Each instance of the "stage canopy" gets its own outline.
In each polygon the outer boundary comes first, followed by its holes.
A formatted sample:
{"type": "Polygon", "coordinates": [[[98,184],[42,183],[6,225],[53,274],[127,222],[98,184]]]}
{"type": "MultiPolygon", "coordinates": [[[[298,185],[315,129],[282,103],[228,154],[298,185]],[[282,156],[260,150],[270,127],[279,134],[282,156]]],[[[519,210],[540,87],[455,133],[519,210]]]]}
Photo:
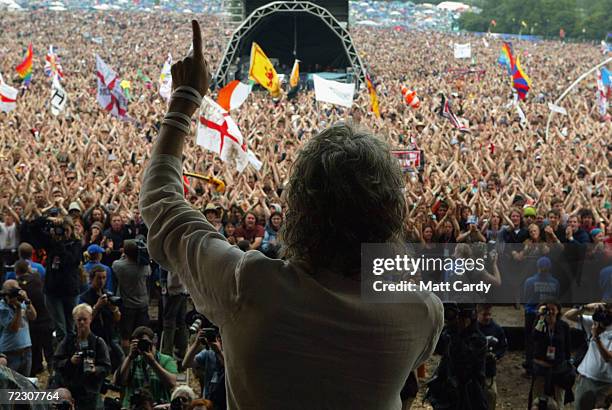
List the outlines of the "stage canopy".
{"type": "Polygon", "coordinates": [[[221,86],[235,78],[244,79],[249,66],[251,46],[253,42],[259,44],[269,58],[276,63],[278,73],[286,73],[290,70],[295,58],[300,59],[300,72],[345,71],[348,67],[353,69],[359,82],[363,80],[363,68],[345,24],[341,24],[327,9],[309,2],[272,3],[256,10],[248,16],[236,30],[231,38],[215,76],[216,85],[221,86]]]}

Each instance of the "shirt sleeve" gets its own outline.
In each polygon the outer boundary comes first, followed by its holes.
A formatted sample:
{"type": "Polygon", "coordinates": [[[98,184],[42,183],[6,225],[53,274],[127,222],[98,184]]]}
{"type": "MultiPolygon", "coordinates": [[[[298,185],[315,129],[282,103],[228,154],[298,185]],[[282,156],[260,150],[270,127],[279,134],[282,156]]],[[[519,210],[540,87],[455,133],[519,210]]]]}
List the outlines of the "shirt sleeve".
{"type": "Polygon", "coordinates": [[[172,358],[168,356],[166,356],[160,363],[165,370],[173,374],[177,374],[178,373],[177,362],[172,358]]]}
{"type": "Polygon", "coordinates": [[[14,317],[14,313],[10,308],[6,308],[2,307],[1,309],[0,307],[0,327],[5,328],[7,328],[12,321],[14,317]]]}
{"type": "Polygon", "coordinates": [[[204,217],[201,212],[195,210],[184,200],[182,182],[182,163],[178,158],[168,155],[159,155],[152,158],[144,175],[139,203],[143,219],[148,227],[148,248],[151,258],[165,269],[177,273],[188,289],[197,309],[219,326],[232,319],[239,307],[239,277],[240,267],[248,256],[236,247],[231,246],[227,241],[204,217]]]}

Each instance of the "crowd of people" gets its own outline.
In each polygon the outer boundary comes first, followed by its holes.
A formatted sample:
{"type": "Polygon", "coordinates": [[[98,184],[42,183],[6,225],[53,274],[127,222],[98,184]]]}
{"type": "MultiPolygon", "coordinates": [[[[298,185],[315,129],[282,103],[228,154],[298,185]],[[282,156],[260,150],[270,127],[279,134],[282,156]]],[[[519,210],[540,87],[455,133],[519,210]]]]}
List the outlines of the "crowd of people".
{"type": "MultiPolygon", "coordinates": [[[[18,85],[14,70],[30,41],[35,47],[32,85],[21,89],[15,111],[0,114],[0,207],[0,245],[4,300],[0,302],[0,347],[11,370],[29,376],[39,375],[47,364],[51,386],[69,389],[79,408],[100,408],[107,384],[122,392],[121,408],[171,402],[175,393],[198,406],[223,405],[223,345],[218,335],[201,329],[190,346],[186,323],[187,291],[176,275],[149,263],[145,245],[147,230],[137,206],[142,174],[166,107],[156,81],[168,53],[186,54],[184,39],[189,37],[182,16],[169,14],[34,12],[5,14],[0,24],[0,70],[6,82],[18,85]],[[97,102],[94,52],[99,55],[130,84],[129,121],[111,117],[97,102]],[[65,112],[53,117],[49,107],[50,79],[43,75],[43,60],[50,43],[61,58],[69,102],[65,112]],[[202,396],[175,387],[177,369],[192,367],[204,370],[202,396]],[[157,284],[165,302],[160,314],[163,332],[159,337],[149,326],[149,306],[157,284]]],[[[360,91],[352,108],[346,109],[316,102],[312,90],[302,89],[294,99],[273,100],[265,91],[256,92],[233,114],[252,151],[264,162],[259,172],[249,166],[242,174],[188,137],[184,163],[185,170],[213,176],[225,182],[224,193],[198,179],[185,178],[185,197],[228,241],[244,250],[258,250],[273,258],[282,256],[281,230],[287,210],[282,194],[293,162],[302,144],[323,128],[338,121],[350,121],[371,130],[395,149],[421,150],[424,166],[404,173],[407,198],[406,241],[423,244],[481,243],[519,245],[500,256],[523,266],[526,293],[530,295],[525,311],[527,345],[538,338],[539,305],[549,297],[560,297],[568,285],[563,278],[546,278],[551,266],[550,249],[558,244],[585,245],[581,258],[596,257],[601,271],[598,289],[592,300],[606,300],[612,293],[612,131],[610,122],[601,122],[595,101],[595,78],[581,83],[564,103],[568,116],[555,116],[549,137],[544,134],[549,103],[573,80],[600,60],[600,50],[593,45],[556,42],[514,42],[533,84],[524,106],[526,125],[507,104],[513,95],[504,69],[495,63],[502,43],[461,35],[355,28],[352,37],[373,78],[380,102],[381,118],[373,116],[367,91],[360,91]],[[436,113],[438,93],[453,97],[453,111],[469,122],[470,133],[460,133],[436,113]],[[486,72],[481,77],[452,70],[469,65],[453,58],[452,43],[472,41],[473,67],[486,72]],[[409,108],[399,91],[404,84],[419,94],[421,109],[409,108]],[[561,284],[543,288],[536,284],[558,280],[561,284]]],[[[224,51],[223,21],[206,15],[202,26],[206,57],[214,70],[224,51]]],[[[529,374],[551,366],[545,344],[536,342],[526,356],[526,370],[529,374]]],[[[596,382],[612,385],[607,359],[605,375],[596,382]]],[[[501,286],[511,273],[502,271],[497,282],[501,286]]]]}

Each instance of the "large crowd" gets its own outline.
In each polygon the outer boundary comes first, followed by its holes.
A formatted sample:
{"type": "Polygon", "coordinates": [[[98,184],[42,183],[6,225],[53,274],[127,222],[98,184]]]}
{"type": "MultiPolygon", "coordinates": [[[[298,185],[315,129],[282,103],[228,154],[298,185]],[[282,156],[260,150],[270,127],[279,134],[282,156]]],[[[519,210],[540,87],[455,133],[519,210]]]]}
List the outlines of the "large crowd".
{"type": "MultiPolygon", "coordinates": [[[[176,276],[146,261],[146,228],[139,214],[138,201],[142,174],[167,104],[158,91],[157,77],[169,52],[178,57],[187,53],[184,39],[191,37],[182,15],[108,12],[98,14],[34,12],[4,14],[0,22],[0,71],[8,84],[19,84],[14,70],[30,41],[34,46],[34,74],[30,87],[20,89],[16,110],[0,116],[0,206],[3,216],[0,228],[4,301],[0,302],[0,347],[10,368],[27,376],[40,374],[46,362],[54,387],[68,387],[81,408],[99,408],[105,381],[113,373],[126,409],[138,403],[170,403],[178,366],[206,368],[202,393],[207,400],[218,400],[223,382],[222,340],[205,323],[190,347],[186,324],[187,292],[176,276]],[[128,122],[110,116],[96,101],[95,53],[101,56],[125,80],[130,80],[128,122]],[[52,43],[61,58],[69,106],[57,117],[49,109],[50,79],[43,75],[44,56],[52,43]],[[157,335],[148,327],[150,296],[155,282],[162,282],[161,291],[166,302],[160,313],[163,330],[160,353],[156,349],[157,335]],[[5,336],[26,318],[29,329],[5,336]]],[[[535,254],[533,270],[544,271],[550,263],[539,245],[563,243],[589,244],[589,253],[598,252],[604,271],[612,256],[612,130],[610,122],[601,121],[595,101],[595,77],[583,82],[562,102],[568,114],[554,116],[549,137],[544,132],[551,103],[574,79],[601,60],[601,51],[593,45],[546,41],[513,43],[533,84],[526,101],[521,102],[527,121],[523,124],[513,108],[507,108],[513,92],[505,70],[496,63],[502,43],[463,35],[366,28],[356,28],[350,33],[374,81],[380,103],[380,119],[371,112],[368,92],[360,90],[351,109],[315,102],[313,90],[301,89],[296,98],[275,101],[264,91],[255,91],[233,115],[250,147],[264,164],[259,171],[249,166],[242,174],[188,137],[184,163],[185,171],[214,176],[227,185],[223,193],[200,179],[185,178],[185,196],[232,244],[277,258],[283,254],[280,232],[286,210],[282,194],[293,162],[301,145],[325,126],[347,120],[371,130],[395,149],[421,150],[424,160],[424,169],[405,172],[407,204],[406,241],[415,243],[502,242],[524,245],[513,257],[517,262],[535,254]],[[470,133],[461,133],[437,113],[439,92],[453,97],[453,111],[469,122],[470,133]],[[453,43],[472,42],[472,62],[453,58],[453,43]],[[400,92],[402,85],[418,92],[421,108],[408,107],[400,92]],[[457,68],[484,70],[484,76],[456,72],[457,68]]],[[[214,70],[224,51],[223,22],[215,16],[203,16],[202,24],[205,55],[214,70]]],[[[527,305],[525,326],[531,331],[537,318],[537,306],[527,305]]],[[[612,294],[609,279],[593,301],[612,294]]],[[[533,351],[526,359],[528,373],[533,360],[533,351]]],[[[196,396],[178,389],[190,402],[196,396]]]]}

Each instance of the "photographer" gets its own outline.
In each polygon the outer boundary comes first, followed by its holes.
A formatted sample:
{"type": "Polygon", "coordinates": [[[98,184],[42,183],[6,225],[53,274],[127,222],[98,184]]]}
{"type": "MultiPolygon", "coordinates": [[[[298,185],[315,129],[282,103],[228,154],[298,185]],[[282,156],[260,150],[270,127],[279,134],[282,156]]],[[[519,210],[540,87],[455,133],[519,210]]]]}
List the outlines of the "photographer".
{"type": "Polygon", "coordinates": [[[442,358],[433,378],[427,384],[428,388],[425,397],[434,409],[458,409],[487,410],[488,406],[485,394],[485,361],[487,350],[487,341],[483,334],[478,330],[475,308],[472,304],[445,303],[444,315],[446,324],[436,347],[435,354],[441,354],[442,358]]]}
{"type": "Polygon", "coordinates": [[[82,255],[81,242],[75,238],[73,223],[71,217],[58,218],[52,217],[37,219],[36,224],[41,232],[41,240],[43,247],[47,252],[47,265],[44,285],[45,303],[55,325],[56,336],[59,342],[68,334],[74,335],[74,324],[72,312],[77,303],[81,282],[80,264],[82,255]]]}
{"type": "Polygon", "coordinates": [[[539,305],[536,322],[532,335],[533,345],[533,375],[529,398],[529,407],[531,407],[533,397],[547,396],[560,407],[573,401],[572,387],[575,380],[575,370],[569,361],[571,347],[569,326],[561,318],[561,306],[555,302],[546,302],[539,305]],[[563,394],[565,391],[565,399],[563,394]]]}
{"type": "Polygon", "coordinates": [[[132,408],[132,396],[134,392],[145,387],[149,390],[155,403],[170,403],[171,390],[176,386],[177,365],[173,358],[157,351],[155,347],[155,334],[149,327],[141,326],[134,330],[130,343],[130,351],[115,376],[115,384],[122,386],[123,408],[132,408]]]}
{"type": "Polygon", "coordinates": [[[108,347],[113,371],[116,370],[123,361],[124,357],[123,351],[120,345],[117,326],[121,318],[121,314],[118,306],[121,302],[120,298],[112,295],[112,293],[106,292],[107,272],[103,266],[99,265],[93,267],[89,273],[90,281],[90,287],[87,291],[80,295],[80,303],[86,303],[93,307],[93,316],[91,326],[92,332],[103,339],[108,347]]]}
{"type": "Polygon", "coordinates": [[[16,280],[6,280],[2,287],[2,300],[0,300],[0,350],[6,357],[8,367],[25,376],[29,376],[32,362],[31,341],[28,321],[32,321],[36,319],[36,311],[25,291],[22,290],[16,280]]]}
{"type": "Polygon", "coordinates": [[[581,410],[592,409],[605,398],[612,384],[612,329],[612,309],[610,305],[605,303],[592,303],[587,305],[568,310],[564,315],[565,319],[576,324],[576,327],[585,331],[588,338],[588,349],[578,368],[579,376],[575,391],[575,410],[581,410]],[[583,314],[592,311],[591,315],[583,314]]]}
{"type": "Polygon", "coordinates": [[[503,328],[496,323],[493,318],[491,304],[477,304],[477,310],[478,330],[486,337],[488,349],[486,360],[485,374],[486,378],[486,393],[489,409],[495,409],[497,398],[497,390],[496,377],[497,361],[506,353],[508,346],[506,337],[503,328]]]}
{"type": "Polygon", "coordinates": [[[212,328],[203,328],[198,331],[197,336],[189,348],[182,364],[182,368],[192,368],[202,370],[204,375],[202,386],[202,397],[213,401],[217,408],[226,408],[219,405],[219,399],[222,395],[224,403],[225,395],[225,379],[224,375],[225,371],[224,364],[225,362],[223,354],[221,338],[217,331],[212,328]],[[224,394],[219,394],[221,389],[224,394]]]}
{"type": "Polygon", "coordinates": [[[68,335],[58,346],[55,355],[56,384],[62,387],[67,387],[72,393],[76,402],[76,406],[79,410],[102,409],[102,403],[100,391],[105,378],[110,372],[111,365],[107,346],[104,340],[91,332],[91,326],[93,310],[88,304],[79,304],[73,310],[73,316],[76,323],[76,336],[68,335]]]}

